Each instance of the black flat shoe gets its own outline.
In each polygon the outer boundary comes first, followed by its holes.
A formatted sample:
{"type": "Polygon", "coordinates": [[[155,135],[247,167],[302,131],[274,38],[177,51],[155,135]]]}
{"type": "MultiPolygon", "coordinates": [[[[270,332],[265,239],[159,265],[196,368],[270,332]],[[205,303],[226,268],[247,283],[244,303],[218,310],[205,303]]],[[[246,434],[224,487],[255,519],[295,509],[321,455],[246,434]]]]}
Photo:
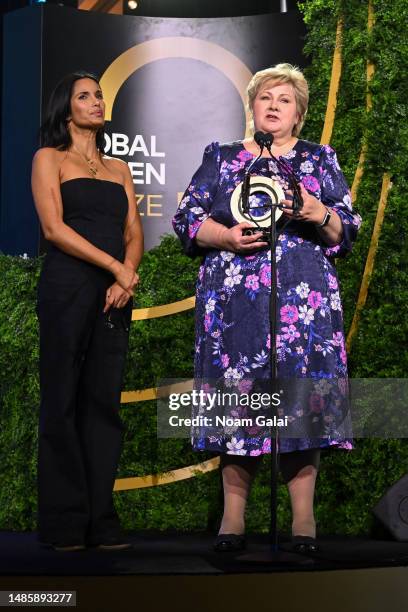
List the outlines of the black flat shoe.
{"type": "Polygon", "coordinates": [[[119,541],[115,543],[103,543],[99,544],[96,548],[100,550],[115,551],[128,550],[132,548],[132,546],[130,542],[123,541],[119,541]]]}
{"type": "Polygon", "coordinates": [[[132,544],[126,540],[123,536],[104,536],[106,537],[94,538],[88,539],[87,544],[92,547],[101,550],[114,551],[127,550],[132,548],[132,544]]]}
{"type": "Polygon", "coordinates": [[[214,551],[219,552],[238,552],[244,550],[246,546],[246,541],[244,535],[230,534],[220,534],[215,539],[213,547],[214,551]]]}
{"type": "Polygon", "coordinates": [[[66,545],[62,544],[53,544],[52,547],[55,551],[60,552],[76,552],[85,550],[85,545],[81,544],[66,545]]]}
{"type": "Polygon", "coordinates": [[[39,543],[41,547],[46,548],[50,548],[58,552],[75,552],[85,550],[86,546],[82,543],[72,542],[73,543],[65,542],[49,542],[51,543],[40,541],[39,543]]]}
{"type": "Polygon", "coordinates": [[[302,554],[309,554],[317,552],[320,549],[317,543],[316,538],[309,536],[298,535],[296,536],[292,536],[291,540],[292,546],[292,551],[302,554]]]}

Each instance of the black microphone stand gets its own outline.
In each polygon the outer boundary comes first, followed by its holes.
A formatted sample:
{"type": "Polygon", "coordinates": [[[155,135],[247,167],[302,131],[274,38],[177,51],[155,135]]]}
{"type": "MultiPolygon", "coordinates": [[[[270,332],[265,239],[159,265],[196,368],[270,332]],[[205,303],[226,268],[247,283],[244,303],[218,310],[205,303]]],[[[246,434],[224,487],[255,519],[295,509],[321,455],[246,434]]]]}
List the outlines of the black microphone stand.
{"type": "MultiPolygon", "coordinates": [[[[242,184],[241,190],[241,194],[242,208],[243,212],[250,215],[249,199],[250,191],[250,173],[252,169],[261,157],[265,146],[265,142],[261,140],[259,144],[260,148],[260,152],[257,157],[253,159],[253,160],[246,170],[242,184]]],[[[255,219],[254,222],[258,225],[255,219]]]]}
{"type": "MultiPolygon", "coordinates": [[[[274,412],[274,426],[271,430],[271,465],[270,524],[269,541],[270,547],[267,552],[245,554],[238,557],[239,561],[262,564],[291,565],[304,565],[313,562],[305,555],[279,550],[277,516],[277,483],[279,471],[278,456],[278,417],[276,406],[274,412]]],[[[278,391],[277,386],[277,353],[276,348],[277,324],[277,285],[276,262],[275,256],[278,234],[276,226],[276,209],[281,204],[270,202],[271,211],[269,235],[271,258],[271,287],[269,309],[270,343],[270,363],[271,367],[270,390],[271,396],[278,391]]],[[[248,200],[250,193],[250,180],[249,173],[255,162],[261,157],[264,147],[266,147],[271,157],[283,175],[288,177],[294,196],[293,210],[299,210],[303,204],[299,189],[293,172],[289,165],[274,157],[271,150],[273,139],[272,134],[264,134],[260,137],[258,131],[255,135],[257,144],[261,147],[261,152],[257,159],[252,162],[245,175],[246,189],[241,190],[241,197],[246,197],[246,201],[242,200],[243,210],[251,214],[248,200]]],[[[291,220],[290,219],[281,227],[279,234],[284,230],[291,220]]]]}

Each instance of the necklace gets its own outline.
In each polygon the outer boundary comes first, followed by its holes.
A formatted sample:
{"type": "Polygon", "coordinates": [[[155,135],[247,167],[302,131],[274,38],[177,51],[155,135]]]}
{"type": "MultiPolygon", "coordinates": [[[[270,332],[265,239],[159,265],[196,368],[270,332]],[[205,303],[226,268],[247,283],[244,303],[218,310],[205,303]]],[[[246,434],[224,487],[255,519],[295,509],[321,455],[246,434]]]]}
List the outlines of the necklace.
{"type": "Polygon", "coordinates": [[[98,168],[95,160],[88,158],[80,152],[78,148],[77,148],[74,143],[72,146],[82,159],[84,160],[87,165],[89,171],[93,178],[96,178],[96,176],[98,172],[98,168]]]}

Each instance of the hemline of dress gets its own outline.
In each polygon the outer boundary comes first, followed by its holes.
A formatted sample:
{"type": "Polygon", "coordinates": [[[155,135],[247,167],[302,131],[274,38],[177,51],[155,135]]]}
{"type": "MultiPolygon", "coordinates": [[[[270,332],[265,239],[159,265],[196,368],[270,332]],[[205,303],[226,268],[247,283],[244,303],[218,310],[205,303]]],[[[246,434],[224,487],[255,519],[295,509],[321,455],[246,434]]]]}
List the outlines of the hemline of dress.
{"type": "MultiPolygon", "coordinates": [[[[284,454],[297,451],[305,451],[313,449],[328,450],[332,449],[348,451],[355,450],[355,448],[351,440],[344,440],[338,441],[332,440],[332,441],[318,445],[314,444],[298,448],[278,450],[278,454],[284,454]]],[[[219,448],[215,448],[210,445],[203,448],[200,448],[193,444],[192,445],[192,449],[196,452],[209,452],[217,454],[225,454],[239,456],[244,456],[248,457],[253,456],[270,455],[271,453],[270,446],[268,450],[256,450],[247,452],[228,450],[219,448]]]]}

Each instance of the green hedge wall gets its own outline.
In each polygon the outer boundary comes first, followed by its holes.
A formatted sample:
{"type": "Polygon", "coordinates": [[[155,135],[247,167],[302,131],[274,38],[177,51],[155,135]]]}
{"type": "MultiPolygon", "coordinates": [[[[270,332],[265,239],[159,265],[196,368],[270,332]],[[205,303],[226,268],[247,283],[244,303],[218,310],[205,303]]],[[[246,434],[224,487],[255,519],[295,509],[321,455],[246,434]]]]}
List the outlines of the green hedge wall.
{"type": "MultiPolygon", "coordinates": [[[[308,30],[305,49],[312,62],[306,71],[311,88],[310,110],[302,136],[319,142],[325,114],[337,20],[340,13],[344,20],[343,69],[332,142],[350,185],[353,179],[362,142],[366,141],[368,153],[356,205],[365,220],[352,256],[338,263],[347,328],[351,322],[377,209],[383,172],[389,171],[393,179],[367,302],[349,358],[352,377],[404,377],[408,365],[407,330],[403,315],[408,300],[406,235],[407,231],[406,194],[408,190],[408,135],[406,117],[407,83],[402,74],[407,73],[408,49],[401,42],[407,40],[408,6],[405,0],[395,0],[390,4],[373,1],[376,20],[371,36],[366,33],[368,2],[361,0],[310,0],[300,5],[308,30]],[[376,71],[370,87],[373,101],[372,112],[366,113],[366,58],[374,62],[376,71]]],[[[36,434],[39,398],[38,375],[38,330],[35,312],[35,292],[41,261],[2,255],[0,259],[0,399],[0,529],[34,529],[36,508],[36,434]]],[[[323,456],[316,497],[316,514],[320,533],[366,534],[372,527],[371,508],[387,488],[408,470],[408,446],[405,440],[358,440],[354,452],[332,451],[323,456]]],[[[124,526],[129,529],[215,530],[222,511],[222,502],[219,475],[217,471],[181,482],[152,488],[116,493],[115,498],[124,526]]],[[[188,311],[171,317],[132,323],[124,390],[132,390],[155,386],[159,378],[192,376],[194,312],[188,311]]],[[[187,440],[157,440],[154,402],[122,405],[121,414],[126,426],[125,442],[119,470],[119,477],[135,476],[166,471],[193,464],[211,457],[208,453],[193,453],[187,440]]],[[[192,295],[199,261],[184,257],[176,240],[166,235],[160,245],[146,254],[141,267],[141,284],[137,297],[137,307],[165,304],[192,295]]],[[[247,531],[267,531],[269,522],[269,460],[267,456],[252,491],[247,514],[247,531]]],[[[290,530],[290,511],[286,487],[279,486],[279,527],[290,530]]]]}

